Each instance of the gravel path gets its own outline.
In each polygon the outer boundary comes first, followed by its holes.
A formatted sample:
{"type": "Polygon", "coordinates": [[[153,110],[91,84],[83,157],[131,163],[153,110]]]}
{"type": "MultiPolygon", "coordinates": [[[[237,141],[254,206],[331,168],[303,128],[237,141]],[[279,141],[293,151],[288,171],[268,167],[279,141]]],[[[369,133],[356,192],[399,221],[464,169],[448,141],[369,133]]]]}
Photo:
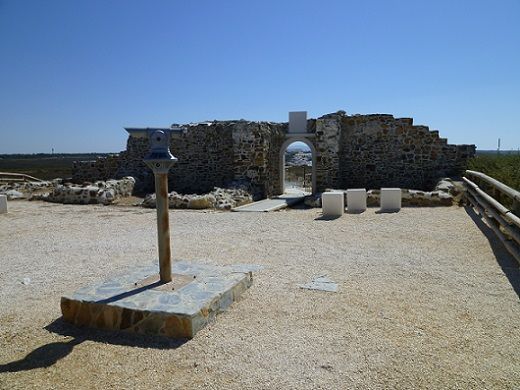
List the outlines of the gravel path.
{"type": "Polygon", "coordinates": [[[272,213],[247,213],[171,211],[173,257],[214,264],[250,263],[266,265],[255,274],[252,288],[213,324],[200,332],[193,340],[183,342],[75,328],[60,321],[59,299],[63,293],[123,272],[134,265],[151,263],[156,257],[155,210],[112,206],[78,206],[19,201],[10,203],[10,213],[0,217],[0,389],[24,388],[227,389],[287,389],[480,388],[495,389],[518,388],[520,381],[520,280],[518,266],[482,223],[463,208],[406,208],[395,214],[378,214],[374,208],[360,215],[347,215],[335,220],[319,220],[320,210],[291,210],[272,213]],[[340,285],[337,293],[303,290],[297,286],[323,273],[340,285]]]}

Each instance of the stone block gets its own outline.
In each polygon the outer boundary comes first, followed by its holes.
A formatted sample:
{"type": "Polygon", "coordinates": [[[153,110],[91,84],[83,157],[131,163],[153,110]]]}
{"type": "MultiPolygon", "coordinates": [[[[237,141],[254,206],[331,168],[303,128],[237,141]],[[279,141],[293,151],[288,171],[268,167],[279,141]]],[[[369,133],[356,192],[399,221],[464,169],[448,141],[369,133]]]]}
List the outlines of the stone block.
{"type": "Polygon", "coordinates": [[[118,330],[143,334],[158,335],[175,338],[193,338],[198,331],[215,319],[217,314],[227,309],[244,292],[252,285],[252,271],[262,267],[253,265],[234,265],[222,267],[175,261],[173,265],[171,283],[161,283],[158,279],[158,265],[139,267],[134,269],[126,275],[80,289],[74,293],[61,297],[61,308],[64,320],[75,325],[112,330],[118,330]]]}
{"type": "Polygon", "coordinates": [[[0,195],[0,214],[7,213],[8,209],[7,202],[7,196],[5,195],[0,195]]]}
{"type": "Polygon", "coordinates": [[[344,211],[344,196],[343,192],[324,192],[322,195],[322,206],[323,216],[328,217],[337,217],[343,215],[344,211]]]}
{"type": "Polygon", "coordinates": [[[349,213],[360,213],[366,210],[367,206],[367,193],[366,189],[347,189],[346,193],[347,199],[347,209],[349,213]]]}
{"type": "Polygon", "coordinates": [[[305,111],[300,111],[298,112],[289,112],[289,133],[306,133],[307,131],[307,112],[305,111]]]}
{"type": "Polygon", "coordinates": [[[388,212],[399,211],[401,207],[401,201],[402,197],[400,188],[381,188],[380,199],[380,203],[381,211],[388,212]]]}

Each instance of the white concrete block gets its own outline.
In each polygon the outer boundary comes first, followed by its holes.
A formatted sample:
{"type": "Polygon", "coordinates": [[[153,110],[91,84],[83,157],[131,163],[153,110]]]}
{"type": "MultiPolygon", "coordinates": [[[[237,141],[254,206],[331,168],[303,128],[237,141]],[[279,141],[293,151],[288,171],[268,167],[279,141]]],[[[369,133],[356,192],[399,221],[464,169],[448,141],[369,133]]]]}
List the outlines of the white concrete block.
{"type": "Polygon", "coordinates": [[[322,208],[323,216],[328,217],[334,217],[343,215],[344,211],[344,192],[324,192],[322,195],[322,208]]]}
{"type": "Polygon", "coordinates": [[[402,197],[400,188],[381,188],[380,203],[381,211],[399,211],[401,207],[401,201],[402,197]]]}
{"type": "Polygon", "coordinates": [[[367,194],[366,189],[347,189],[346,193],[347,195],[347,208],[348,212],[356,213],[365,211],[367,207],[367,194]]]}
{"type": "Polygon", "coordinates": [[[5,195],[0,195],[0,214],[7,213],[8,209],[7,204],[7,196],[5,195]]]}

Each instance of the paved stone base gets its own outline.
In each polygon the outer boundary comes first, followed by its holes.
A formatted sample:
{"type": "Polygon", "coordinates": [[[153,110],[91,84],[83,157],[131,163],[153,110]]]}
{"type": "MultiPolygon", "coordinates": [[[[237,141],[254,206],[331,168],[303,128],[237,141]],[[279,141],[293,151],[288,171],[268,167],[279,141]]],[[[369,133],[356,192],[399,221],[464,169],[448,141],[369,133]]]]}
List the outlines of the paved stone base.
{"type": "Polygon", "coordinates": [[[87,326],[97,328],[166,336],[176,338],[191,338],[209,322],[213,320],[219,312],[223,311],[252,285],[252,271],[262,267],[251,265],[237,265],[222,267],[181,262],[173,262],[173,282],[162,285],[157,279],[158,265],[135,268],[126,275],[115,278],[96,285],[82,288],[74,293],[61,297],[61,308],[64,320],[79,326],[87,326]]]}

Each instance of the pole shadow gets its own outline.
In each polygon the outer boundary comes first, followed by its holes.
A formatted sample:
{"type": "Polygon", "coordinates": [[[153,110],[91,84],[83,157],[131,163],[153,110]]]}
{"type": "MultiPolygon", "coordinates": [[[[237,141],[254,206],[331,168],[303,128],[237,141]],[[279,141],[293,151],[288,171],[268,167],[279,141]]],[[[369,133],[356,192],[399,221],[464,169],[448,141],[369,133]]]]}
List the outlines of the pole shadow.
{"type": "Polygon", "coordinates": [[[39,368],[46,368],[51,366],[71,353],[74,347],[85,341],[80,338],[75,338],[66,342],[54,342],[39,347],[29,353],[22,359],[5,364],[0,365],[0,373],[7,372],[13,372],[26,371],[39,368]]]}
{"type": "Polygon", "coordinates": [[[517,262],[510,254],[491,228],[482,221],[481,217],[469,206],[465,206],[464,208],[469,217],[470,217],[488,240],[498,263],[519,298],[520,298],[520,269],[517,262]]]}
{"type": "Polygon", "coordinates": [[[136,295],[144,291],[158,287],[165,283],[161,281],[157,281],[141,287],[122,293],[108,298],[97,301],[94,303],[102,304],[106,304],[110,303],[127,298],[131,296],[136,295]]]}
{"type": "Polygon", "coordinates": [[[65,342],[54,342],[43,345],[28,353],[24,358],[5,364],[0,364],[0,373],[11,372],[27,371],[40,368],[47,368],[53,365],[70,354],[76,346],[88,340],[104,344],[109,344],[141,348],[168,349],[175,349],[186,343],[189,339],[185,338],[181,339],[173,339],[162,336],[154,335],[144,335],[120,331],[112,331],[89,328],[80,328],[66,322],[60,317],[45,327],[47,331],[63,336],[72,337],[72,339],[65,342]]]}

